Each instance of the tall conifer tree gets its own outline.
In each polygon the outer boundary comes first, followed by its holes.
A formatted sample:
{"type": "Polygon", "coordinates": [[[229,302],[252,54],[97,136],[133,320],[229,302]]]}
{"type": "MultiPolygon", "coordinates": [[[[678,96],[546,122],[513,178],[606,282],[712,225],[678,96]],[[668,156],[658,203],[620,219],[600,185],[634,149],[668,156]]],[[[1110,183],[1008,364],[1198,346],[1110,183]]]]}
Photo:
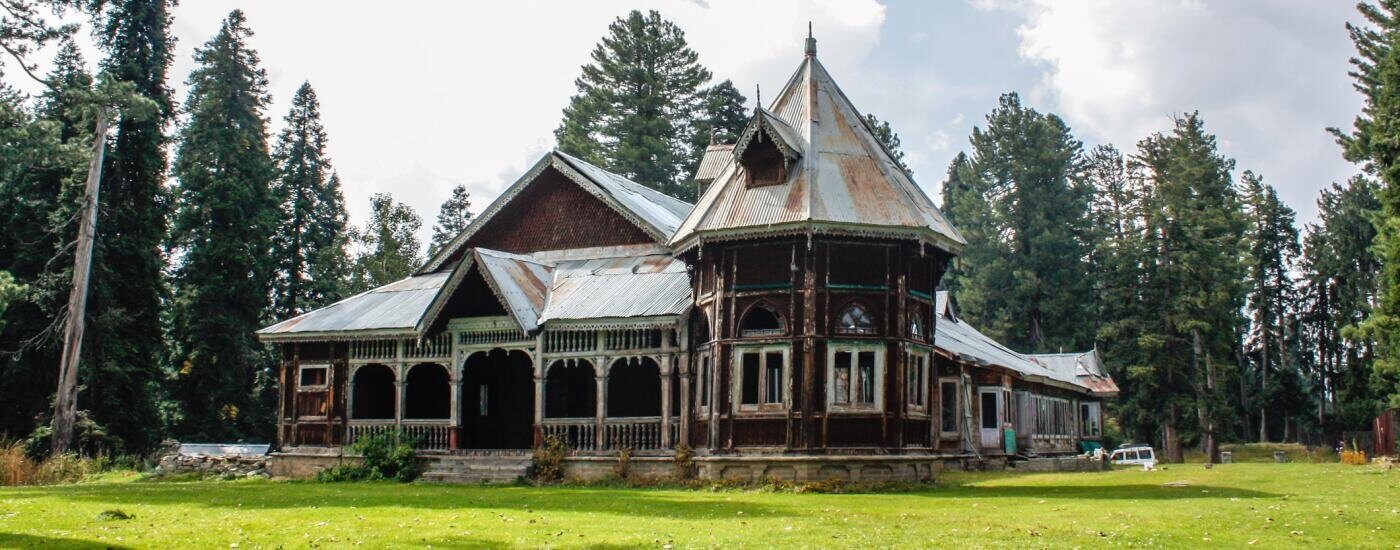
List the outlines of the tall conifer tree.
{"type": "Polygon", "coordinates": [[[1296,291],[1291,272],[1301,252],[1294,211],[1281,201],[1273,187],[1263,183],[1262,178],[1247,170],[1241,177],[1242,191],[1248,227],[1246,232],[1248,251],[1246,257],[1248,276],[1247,309],[1250,315],[1249,354],[1255,361],[1255,366],[1259,419],[1259,440],[1268,441],[1269,409],[1288,414],[1295,412],[1279,406],[1294,396],[1283,395],[1281,382],[1294,375],[1296,364],[1290,364],[1292,339],[1290,321],[1296,310],[1296,291]]]}
{"type": "Polygon", "coordinates": [[[177,424],[179,435],[202,440],[233,440],[257,429],[248,420],[255,408],[251,395],[263,351],[252,334],[266,321],[271,275],[270,240],[277,221],[277,205],[271,186],[277,172],[268,150],[267,122],[264,111],[269,101],[266,75],[248,41],[252,34],[242,10],[235,10],[223,21],[217,34],[194,53],[197,64],[188,81],[190,91],[184,107],[189,120],[180,131],[173,173],[179,182],[179,197],[171,235],[180,260],[175,272],[174,356],[178,370],[174,395],[182,406],[183,417],[177,424]]]}
{"type": "Polygon", "coordinates": [[[431,257],[452,239],[466,229],[472,218],[470,196],[465,185],[458,185],[453,188],[451,195],[440,207],[433,229],[432,239],[428,251],[428,256],[431,257]]]}
{"type": "Polygon", "coordinates": [[[635,10],[611,23],[606,35],[591,53],[592,62],[582,68],[582,75],[575,81],[577,92],[563,112],[563,120],[555,133],[560,150],[614,171],[644,185],[673,196],[684,197],[693,192],[685,182],[691,175],[685,171],[693,163],[692,138],[701,88],[712,74],[698,63],[698,56],[687,44],[683,30],[654,10],[645,14],[635,10]]]}
{"type": "Polygon", "coordinates": [[[359,250],[354,262],[352,278],[352,288],[355,293],[396,281],[411,275],[421,262],[421,244],[417,235],[422,223],[417,213],[409,206],[395,201],[390,194],[380,193],[371,196],[371,216],[364,227],[355,231],[355,240],[359,250]]]}
{"type": "Polygon", "coordinates": [[[343,194],[326,153],[327,134],[320,120],[319,102],[310,83],[303,83],[296,93],[273,152],[279,175],[273,189],[280,204],[280,217],[272,242],[272,257],[277,264],[273,286],[273,317],[285,319],[340,299],[349,262],[345,246],[347,225],[343,194]]]}
{"type": "Polygon", "coordinates": [[[885,147],[899,166],[908,174],[912,175],[912,171],[905,161],[905,155],[900,137],[892,128],[889,123],[878,118],[872,114],[866,114],[865,119],[873,134],[885,147]]]}
{"type": "Polygon", "coordinates": [[[106,55],[100,66],[107,78],[132,83],[136,92],[155,102],[154,116],[123,116],[116,121],[114,139],[107,145],[102,176],[97,233],[89,288],[87,329],[80,369],[81,382],[80,407],[90,411],[95,420],[123,439],[132,450],[150,450],[160,441],[162,421],[157,409],[164,377],[161,366],[165,351],[161,322],[164,293],[162,274],[166,261],[161,247],[166,237],[170,199],[166,184],[168,127],[175,114],[173,94],[166,80],[176,39],[170,34],[172,0],[120,0],[108,2],[96,26],[99,43],[106,55]]]}
{"type": "Polygon", "coordinates": [[[1013,348],[1037,351],[1090,348],[1094,327],[1085,322],[1092,303],[1085,259],[1089,249],[1087,218],[1090,191],[1082,179],[1083,160],[1082,147],[1061,119],[1022,106],[1017,94],[1003,94],[998,107],[987,117],[985,127],[975,128],[970,141],[973,149],[967,169],[959,172],[968,190],[949,207],[968,242],[951,284],[960,288],[958,297],[974,323],[1013,348]]]}

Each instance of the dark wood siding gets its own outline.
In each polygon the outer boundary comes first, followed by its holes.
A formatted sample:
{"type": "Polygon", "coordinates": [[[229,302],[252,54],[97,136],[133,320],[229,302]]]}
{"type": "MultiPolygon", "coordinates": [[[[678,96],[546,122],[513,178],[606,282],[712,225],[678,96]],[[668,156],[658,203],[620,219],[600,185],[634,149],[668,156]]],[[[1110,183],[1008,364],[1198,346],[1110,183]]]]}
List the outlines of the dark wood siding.
{"type": "Polygon", "coordinates": [[[553,169],[547,169],[515,197],[469,240],[468,247],[480,247],[516,253],[525,253],[548,250],[650,243],[655,241],[633,223],[553,169]]]}

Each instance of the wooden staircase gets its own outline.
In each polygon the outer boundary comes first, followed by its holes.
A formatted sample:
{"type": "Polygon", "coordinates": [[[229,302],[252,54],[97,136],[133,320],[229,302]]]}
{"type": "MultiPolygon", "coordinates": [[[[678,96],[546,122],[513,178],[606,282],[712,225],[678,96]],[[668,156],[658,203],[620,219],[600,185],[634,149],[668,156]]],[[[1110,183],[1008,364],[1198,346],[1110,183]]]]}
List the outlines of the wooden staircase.
{"type": "Polygon", "coordinates": [[[482,451],[461,451],[451,454],[426,456],[427,466],[422,477],[423,481],[443,483],[511,483],[526,476],[531,459],[530,451],[504,450],[484,450],[482,451]]]}

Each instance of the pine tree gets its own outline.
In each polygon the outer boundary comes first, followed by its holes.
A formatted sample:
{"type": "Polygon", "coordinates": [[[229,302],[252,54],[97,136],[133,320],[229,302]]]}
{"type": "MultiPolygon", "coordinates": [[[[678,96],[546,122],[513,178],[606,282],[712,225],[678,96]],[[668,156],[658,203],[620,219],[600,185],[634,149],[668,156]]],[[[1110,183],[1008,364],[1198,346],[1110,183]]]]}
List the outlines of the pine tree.
{"type": "Polygon", "coordinates": [[[387,192],[371,196],[371,215],[365,227],[355,231],[355,240],[361,250],[354,260],[352,276],[352,287],[354,292],[360,292],[399,280],[411,275],[421,262],[419,254],[421,246],[416,234],[422,225],[421,220],[411,207],[397,202],[387,192]]]}
{"type": "Polygon", "coordinates": [[[1377,385],[1374,392],[1371,383],[1374,344],[1359,327],[1364,323],[1377,299],[1381,267],[1378,258],[1369,252],[1377,231],[1371,219],[1381,208],[1377,195],[1379,186],[1367,176],[1356,176],[1344,185],[1334,184],[1321,192],[1318,201],[1318,221],[1307,229],[1300,263],[1302,307],[1301,315],[1303,340],[1309,344],[1306,356],[1312,375],[1312,389],[1318,408],[1315,416],[1327,434],[1367,426],[1381,405],[1383,384],[1377,385]]]}
{"type": "Polygon", "coordinates": [[[0,266],[14,279],[14,286],[8,286],[4,326],[0,326],[0,432],[20,436],[35,428],[35,419],[51,414],[62,335],[61,318],[71,282],[72,253],[65,246],[76,232],[75,216],[88,166],[92,124],[79,98],[89,92],[92,80],[74,43],[66,42],[59,49],[52,72],[44,78],[55,85],[40,96],[33,112],[24,107],[22,96],[0,83],[0,228],[0,266]]]}
{"type": "Polygon", "coordinates": [[[320,121],[319,102],[309,83],[303,83],[294,96],[291,109],[284,119],[285,128],[280,133],[272,155],[279,172],[273,191],[280,204],[280,217],[272,242],[272,257],[277,264],[273,286],[273,316],[277,319],[286,319],[340,299],[349,262],[344,246],[347,221],[339,179],[334,175],[326,153],[327,135],[320,121]]]}
{"type": "Polygon", "coordinates": [[[685,196],[693,191],[685,183],[691,174],[686,171],[695,157],[692,138],[701,88],[712,75],[698,63],[698,56],[687,44],[683,30],[653,10],[644,15],[635,10],[611,23],[607,34],[591,53],[592,63],[582,67],[582,75],[575,81],[577,92],[563,112],[563,119],[555,134],[560,150],[604,167],[654,189],[673,196],[685,196]]]}
{"type": "Polygon", "coordinates": [[[180,186],[171,239],[180,252],[175,278],[173,341],[178,372],[174,393],[184,412],[177,424],[178,435],[199,440],[228,441],[258,429],[247,421],[255,406],[252,395],[263,351],[252,334],[266,321],[273,263],[270,256],[270,242],[277,218],[277,202],[270,186],[277,174],[267,146],[267,77],[248,41],[252,34],[242,10],[234,10],[223,22],[217,34],[194,53],[197,65],[188,80],[190,90],[184,108],[189,120],[180,132],[173,172],[180,186]]]}
{"type": "Polygon", "coordinates": [[[1376,4],[1360,3],[1357,7],[1368,25],[1347,24],[1347,28],[1358,53],[1351,61],[1354,68],[1350,73],[1364,101],[1362,112],[1355,119],[1350,134],[1335,128],[1331,130],[1343,147],[1346,158],[1362,165],[1365,171],[1378,179],[1381,185],[1378,195],[1382,209],[1376,219],[1377,233],[1375,247],[1382,265],[1379,301],[1361,327],[1365,338],[1375,341],[1377,354],[1373,377],[1379,393],[1393,406],[1400,406],[1400,53],[1395,46],[1400,34],[1400,6],[1391,0],[1376,4]]]}
{"type": "MultiPolygon", "coordinates": [[[[698,167],[708,146],[712,144],[735,143],[746,127],[749,121],[749,114],[745,108],[746,99],[729,79],[708,88],[702,92],[699,113],[692,125],[691,160],[683,174],[687,177],[694,174],[698,167]]],[[[678,198],[693,200],[693,186],[687,185],[687,194],[678,198]]]]}
{"type": "Polygon", "coordinates": [[[1294,413],[1278,406],[1287,397],[1281,394],[1280,377],[1291,374],[1290,356],[1288,327],[1297,301],[1294,282],[1290,273],[1301,252],[1294,211],[1279,199],[1274,188],[1263,183],[1262,178],[1247,170],[1241,177],[1243,197],[1249,228],[1246,233],[1248,277],[1249,283],[1247,309],[1251,317],[1249,355],[1256,360],[1258,411],[1260,416],[1259,441],[1268,441],[1269,407],[1280,413],[1294,413]]]}
{"type": "Polygon", "coordinates": [[[974,187],[975,180],[970,180],[970,158],[963,152],[959,152],[950,163],[941,190],[941,210],[947,220],[957,228],[970,243],[977,242],[978,246],[969,246],[955,259],[940,282],[940,289],[959,295],[962,288],[961,282],[969,279],[971,271],[977,267],[988,265],[1006,252],[992,244],[995,239],[986,233],[994,227],[984,189],[974,187]]]}
{"type": "Polygon", "coordinates": [[[865,120],[872,133],[884,146],[901,169],[912,176],[912,171],[905,161],[905,154],[902,150],[902,144],[899,136],[887,122],[881,120],[872,114],[865,114],[865,120]]]}
{"type": "Polygon", "coordinates": [[[987,116],[986,128],[975,128],[971,140],[973,150],[967,167],[959,176],[968,188],[949,208],[968,241],[951,285],[959,288],[959,298],[971,321],[1010,347],[1032,351],[1091,348],[1094,327],[1086,321],[1092,302],[1086,262],[1090,245],[1087,218],[1090,190],[1082,181],[1083,158],[1082,147],[1061,119],[1022,106],[1016,93],[1002,95],[998,108],[987,116]]]}
{"type": "Polygon", "coordinates": [[[96,245],[89,288],[87,328],[80,371],[81,383],[80,406],[124,441],[130,451],[152,450],[161,438],[163,421],[159,412],[164,376],[161,366],[165,351],[161,315],[165,293],[161,275],[166,264],[162,247],[166,238],[170,197],[166,184],[168,127],[175,114],[173,94],[166,81],[173,58],[174,38],[170,33],[172,0],[124,0],[108,2],[96,27],[98,41],[106,55],[100,66],[107,78],[132,83],[136,92],[155,102],[155,116],[131,116],[125,113],[115,123],[115,137],[107,146],[102,176],[96,245]]]}
{"type": "Polygon", "coordinates": [[[428,250],[428,257],[432,256],[450,241],[465,230],[472,218],[470,196],[464,185],[458,185],[453,188],[451,195],[440,207],[436,222],[433,228],[432,240],[428,250]]]}
{"type": "Polygon", "coordinates": [[[1209,460],[1218,461],[1218,438],[1229,430],[1230,413],[1226,390],[1231,371],[1227,368],[1238,351],[1244,291],[1243,239],[1246,224],[1231,174],[1235,162],[1219,154],[1214,135],[1207,134],[1198,113],[1177,118],[1172,132],[1156,134],[1140,142],[1135,160],[1143,172],[1152,193],[1145,210],[1146,249],[1151,260],[1143,277],[1148,315],[1156,319],[1142,323],[1143,363],[1137,373],[1140,390],[1149,390],[1162,427],[1166,458],[1179,462],[1182,458],[1183,427],[1194,424],[1209,460]],[[1185,418],[1185,409],[1195,408],[1194,423],[1185,418]]]}

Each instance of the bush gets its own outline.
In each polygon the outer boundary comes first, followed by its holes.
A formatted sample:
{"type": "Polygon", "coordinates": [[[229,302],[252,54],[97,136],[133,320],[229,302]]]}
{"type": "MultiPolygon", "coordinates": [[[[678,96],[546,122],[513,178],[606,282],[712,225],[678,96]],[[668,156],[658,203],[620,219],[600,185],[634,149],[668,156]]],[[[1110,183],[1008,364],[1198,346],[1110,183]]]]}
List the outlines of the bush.
{"type": "Polygon", "coordinates": [[[363,461],[356,465],[341,465],[319,472],[315,478],[322,482],[393,480],[408,482],[415,480],[422,472],[415,456],[414,447],[415,439],[399,431],[394,431],[360,437],[348,447],[349,451],[363,456],[363,461]]]}
{"type": "Polygon", "coordinates": [[[529,469],[529,477],[537,482],[550,483],[562,481],[564,477],[564,461],[569,452],[569,448],[560,438],[553,436],[544,436],[540,445],[532,451],[531,462],[529,469]]]}
{"type": "Polygon", "coordinates": [[[679,480],[690,480],[695,478],[697,474],[697,467],[694,461],[694,456],[693,449],[685,443],[681,443],[676,446],[673,461],[674,473],[674,477],[679,480]]]}
{"type": "Polygon", "coordinates": [[[98,471],[97,462],[74,454],[53,455],[43,460],[35,460],[29,456],[25,442],[0,442],[0,485],[8,486],[27,485],[39,485],[78,482],[90,474],[98,471]]]}
{"type": "Polygon", "coordinates": [[[614,474],[616,478],[623,480],[628,479],[631,473],[630,469],[632,452],[632,448],[624,446],[620,448],[616,451],[616,461],[614,465],[614,474]]]}

